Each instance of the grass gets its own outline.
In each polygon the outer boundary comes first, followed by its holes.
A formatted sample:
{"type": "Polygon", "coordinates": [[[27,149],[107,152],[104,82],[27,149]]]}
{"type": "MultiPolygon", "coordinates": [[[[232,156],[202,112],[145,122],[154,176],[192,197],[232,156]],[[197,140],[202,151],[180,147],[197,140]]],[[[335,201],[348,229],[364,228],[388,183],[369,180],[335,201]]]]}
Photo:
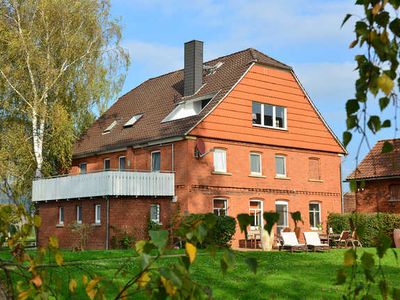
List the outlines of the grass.
{"type": "MultiPolygon", "coordinates": [[[[328,252],[318,253],[260,252],[237,252],[237,261],[234,268],[223,275],[219,266],[219,253],[216,258],[212,258],[206,253],[200,251],[192,268],[193,278],[201,284],[211,288],[216,299],[340,299],[345,287],[335,285],[336,270],[342,266],[344,250],[332,250],[328,252]],[[247,257],[256,257],[259,263],[257,274],[251,273],[243,260],[247,257]]],[[[90,273],[95,273],[105,277],[111,278],[122,265],[126,266],[131,275],[138,271],[137,266],[134,260],[128,262],[126,258],[133,255],[133,250],[114,250],[110,251],[92,251],[76,252],[64,251],[64,258],[66,263],[78,263],[78,266],[70,267],[59,271],[64,279],[62,284],[67,289],[69,275],[75,278],[81,278],[83,272],[82,269],[90,273]]],[[[391,286],[398,286],[399,266],[392,251],[389,251],[382,261],[386,274],[391,286]]],[[[159,264],[166,265],[173,263],[177,259],[176,255],[183,251],[170,251],[168,257],[161,259],[159,264]]],[[[121,274],[114,281],[122,285],[129,277],[123,278],[121,274]]],[[[116,295],[117,289],[109,289],[107,293],[108,299],[116,295]]],[[[359,255],[364,251],[375,252],[375,249],[359,249],[359,255]]],[[[145,299],[145,295],[137,295],[134,299],[145,299]]],[[[9,256],[0,252],[0,257],[9,256]]],[[[84,295],[78,295],[79,300],[84,295]]]]}

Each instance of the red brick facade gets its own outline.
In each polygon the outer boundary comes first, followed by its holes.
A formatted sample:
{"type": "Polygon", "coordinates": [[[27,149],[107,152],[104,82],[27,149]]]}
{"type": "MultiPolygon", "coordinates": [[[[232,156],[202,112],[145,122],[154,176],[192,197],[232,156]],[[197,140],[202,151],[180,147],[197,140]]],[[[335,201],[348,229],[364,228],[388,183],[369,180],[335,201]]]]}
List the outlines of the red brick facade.
{"type": "Polygon", "coordinates": [[[369,180],[365,181],[365,186],[361,189],[360,189],[355,193],[356,207],[356,212],[366,212],[368,213],[377,212],[400,213],[400,199],[393,198],[391,194],[391,186],[400,185],[400,179],[378,179],[376,180],[369,180]]]}

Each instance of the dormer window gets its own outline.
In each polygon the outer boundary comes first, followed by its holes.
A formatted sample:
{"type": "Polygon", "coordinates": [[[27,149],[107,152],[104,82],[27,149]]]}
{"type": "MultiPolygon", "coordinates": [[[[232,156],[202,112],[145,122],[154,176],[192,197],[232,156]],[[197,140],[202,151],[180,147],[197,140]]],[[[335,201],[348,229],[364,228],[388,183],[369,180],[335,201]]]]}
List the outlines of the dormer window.
{"type": "Polygon", "coordinates": [[[115,126],[117,123],[116,119],[115,121],[112,122],[103,132],[103,134],[107,134],[107,133],[111,132],[111,131],[115,126]]]}
{"type": "Polygon", "coordinates": [[[253,101],[252,106],[252,121],[254,126],[258,126],[277,129],[287,129],[287,115],[286,108],[284,107],[257,102],[253,101]]]}
{"type": "Polygon", "coordinates": [[[166,122],[184,118],[196,115],[198,115],[211,100],[214,95],[208,95],[194,99],[189,100],[179,103],[168,116],[164,118],[165,119],[161,122],[166,122]]]}
{"type": "Polygon", "coordinates": [[[135,115],[126,122],[123,126],[124,128],[131,127],[144,115],[142,114],[139,114],[135,115]]]}

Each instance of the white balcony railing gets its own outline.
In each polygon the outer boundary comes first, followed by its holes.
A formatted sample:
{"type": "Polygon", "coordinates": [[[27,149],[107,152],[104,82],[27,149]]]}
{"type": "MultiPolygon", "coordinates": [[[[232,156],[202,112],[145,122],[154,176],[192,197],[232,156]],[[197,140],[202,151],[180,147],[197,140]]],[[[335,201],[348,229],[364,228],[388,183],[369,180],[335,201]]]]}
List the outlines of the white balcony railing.
{"type": "Polygon", "coordinates": [[[173,173],[143,172],[115,171],[105,171],[101,172],[84,174],[50,178],[38,179],[33,182],[32,197],[32,201],[42,201],[68,199],[97,197],[106,196],[175,196],[175,178],[173,173]]]}

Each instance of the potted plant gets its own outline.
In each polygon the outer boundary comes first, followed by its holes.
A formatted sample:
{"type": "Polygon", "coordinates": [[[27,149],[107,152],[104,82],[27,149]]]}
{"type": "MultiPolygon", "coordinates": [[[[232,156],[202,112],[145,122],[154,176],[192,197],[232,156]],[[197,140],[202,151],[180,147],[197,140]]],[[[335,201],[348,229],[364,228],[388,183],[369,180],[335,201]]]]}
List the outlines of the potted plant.
{"type": "Polygon", "coordinates": [[[264,230],[262,230],[262,234],[261,238],[262,246],[263,250],[270,251],[271,251],[273,246],[274,238],[273,226],[278,222],[279,218],[279,214],[271,211],[272,212],[264,212],[263,217],[266,223],[264,226],[264,230]]]}
{"type": "Polygon", "coordinates": [[[294,222],[295,226],[294,231],[298,240],[300,237],[301,232],[301,228],[299,226],[298,228],[298,223],[301,222],[304,224],[304,222],[301,215],[300,211],[294,211],[296,212],[291,212],[291,217],[294,222]]]}

